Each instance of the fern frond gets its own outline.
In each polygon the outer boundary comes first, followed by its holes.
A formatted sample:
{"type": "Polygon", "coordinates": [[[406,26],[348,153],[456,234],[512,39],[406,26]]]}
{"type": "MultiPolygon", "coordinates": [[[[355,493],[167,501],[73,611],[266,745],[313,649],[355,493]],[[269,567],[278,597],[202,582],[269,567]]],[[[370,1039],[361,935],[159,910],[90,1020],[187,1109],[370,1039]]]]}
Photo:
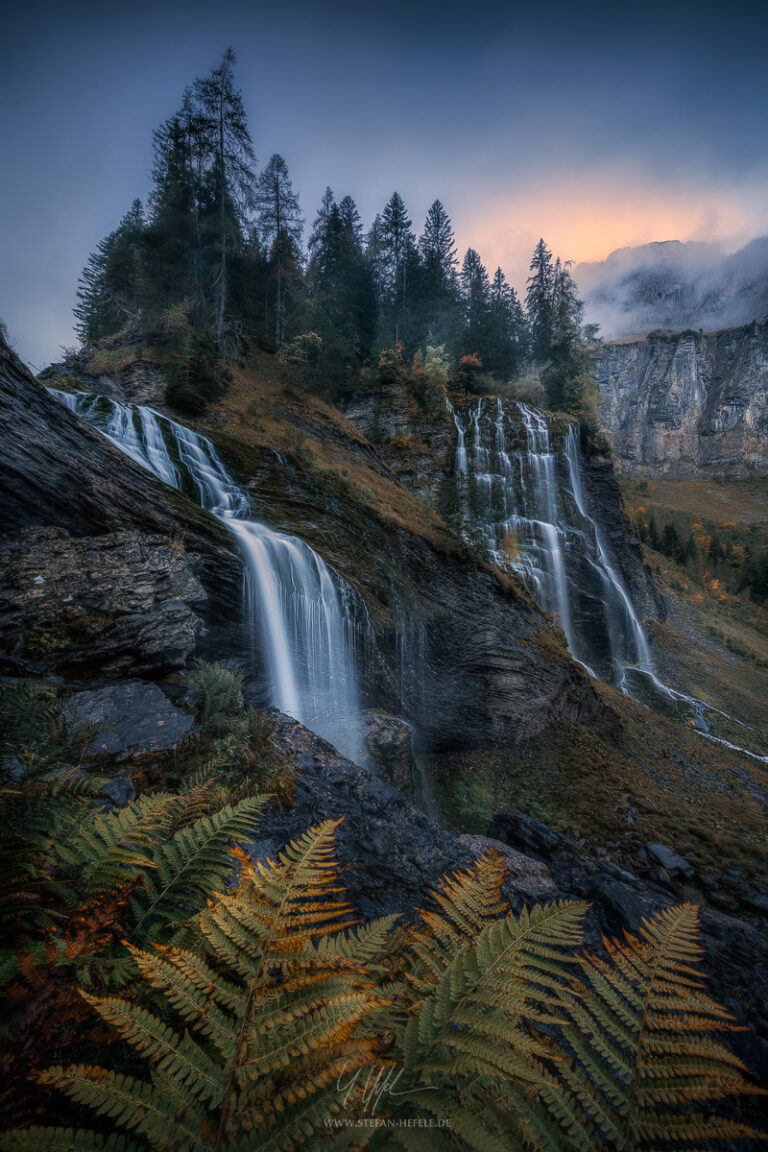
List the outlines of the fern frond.
{"type": "Polygon", "coordinates": [[[0,1151],[5,1152],[140,1152],[137,1146],[118,1134],[104,1135],[83,1130],[47,1128],[35,1126],[25,1130],[10,1131],[0,1134],[0,1151]]]}
{"type": "Polygon", "coordinates": [[[113,1026],[127,1042],[146,1058],[152,1061],[155,1068],[171,1080],[190,1089],[196,1098],[212,1107],[220,1102],[223,1086],[219,1067],[189,1035],[180,1036],[151,1013],[122,999],[90,996],[81,992],[83,997],[107,1023],[113,1026]]]}
{"type": "Polygon", "coordinates": [[[186,919],[202,907],[209,896],[231,873],[233,861],[230,849],[232,841],[252,837],[267,802],[267,797],[257,796],[245,799],[233,808],[228,805],[217,812],[203,816],[179,830],[173,839],[150,851],[154,871],[145,877],[144,888],[135,895],[136,915],[134,932],[142,932],[150,938],[159,926],[186,919]]]}
{"type": "Polygon", "coordinates": [[[644,920],[638,934],[625,933],[624,941],[604,940],[607,958],[586,954],[579,960],[587,985],[566,1006],[569,1022],[562,1031],[574,1059],[554,1069],[562,1090],[544,1092],[552,1115],[571,1130],[579,1132],[580,1148],[589,1140],[615,1152],[637,1152],[662,1146],[673,1149],[695,1142],[704,1149],[715,1139],[757,1138],[758,1134],[747,1126],[705,1116],[694,1106],[740,1093],[763,1093],[745,1078],[746,1066],[712,1035],[735,1029],[730,1014],[707,995],[697,963],[703,953],[698,938],[698,908],[688,904],[662,910],[649,920],[644,920]]]}
{"type": "Polygon", "coordinates": [[[172,1097],[155,1086],[122,1074],[91,1066],[73,1066],[68,1068],[52,1068],[40,1074],[39,1082],[60,1088],[77,1103],[88,1106],[99,1115],[109,1118],[119,1125],[146,1137],[157,1152],[207,1152],[206,1144],[198,1138],[205,1115],[202,1109],[179,1108],[172,1097]]]}

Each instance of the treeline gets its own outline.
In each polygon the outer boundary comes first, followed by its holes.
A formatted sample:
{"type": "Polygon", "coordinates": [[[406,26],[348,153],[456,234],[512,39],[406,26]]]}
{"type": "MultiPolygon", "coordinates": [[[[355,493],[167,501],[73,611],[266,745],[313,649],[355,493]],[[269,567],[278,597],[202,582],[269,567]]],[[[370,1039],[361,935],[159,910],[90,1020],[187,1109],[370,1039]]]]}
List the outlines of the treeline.
{"type": "Polygon", "coordinates": [[[683,516],[674,516],[668,511],[640,506],[632,511],[640,539],[649,546],[684,567],[692,577],[720,596],[745,593],[757,603],[766,603],[768,599],[768,534],[762,525],[739,525],[734,522],[719,525],[704,519],[691,521],[683,516]]]}
{"type": "Polygon", "coordinates": [[[185,91],[179,111],[155,130],[152,188],[146,207],[138,200],[90,257],[81,278],[75,312],[78,336],[87,344],[123,332],[154,347],[169,373],[169,400],[194,411],[220,395],[227,381],[220,362],[238,358],[253,348],[279,353],[305,383],[337,400],[359,388],[361,371],[390,373],[393,362],[414,368],[439,350],[476,390],[524,377],[552,408],[584,414],[590,406],[591,349],[596,330],[583,324],[583,308],[568,269],[540,241],[533,255],[525,304],[520,301],[499,267],[491,277],[473,248],[459,261],[451,220],[438,199],[429,208],[421,235],[417,236],[401,196],[395,191],[366,232],[353,199],[326,191],[303,248],[305,221],[284,159],[275,154],[259,173],[242,99],[234,84],[234,54],[228,49],[220,65],[185,91]]]}

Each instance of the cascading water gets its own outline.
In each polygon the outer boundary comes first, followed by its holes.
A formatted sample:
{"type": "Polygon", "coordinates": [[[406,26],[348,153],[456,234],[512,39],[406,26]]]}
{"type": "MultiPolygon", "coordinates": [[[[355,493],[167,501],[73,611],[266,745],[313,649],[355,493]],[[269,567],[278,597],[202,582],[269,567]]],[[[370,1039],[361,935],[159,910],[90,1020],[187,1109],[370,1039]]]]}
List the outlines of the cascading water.
{"type": "Polygon", "coordinates": [[[166,483],[188,494],[224,523],[237,539],[245,564],[245,604],[253,645],[262,649],[269,681],[268,702],[306,724],[359,763],[362,759],[355,653],[354,595],[348,587],[305,542],[250,519],[250,504],[245,494],[228,475],[211,441],[148,407],[123,405],[105,396],[50,390],[61,402],[96,427],[121,450],[166,483]]]}
{"type": "Polygon", "coordinates": [[[495,563],[518,571],[543,606],[555,615],[564,632],[570,653],[593,675],[615,684],[625,693],[686,715],[700,736],[765,763],[768,757],[711,734],[705,717],[707,712],[743,727],[749,727],[702,700],[668,686],[656,673],[646,635],[602,528],[590,512],[582,482],[578,432],[570,423],[561,438],[560,450],[556,452],[546,416],[524,404],[514,405],[520,418],[514,420],[499,397],[493,411],[481,397],[474,404],[464,425],[448,399],[448,407],[457,429],[455,468],[459,492],[460,517],[465,535],[480,535],[495,563]]]}
{"type": "Polygon", "coordinates": [[[628,667],[652,674],[651,656],[640,621],[599,525],[590,514],[581,481],[578,440],[573,425],[566,430],[558,453],[545,415],[522,403],[515,406],[516,420],[498,397],[494,409],[481,397],[472,405],[466,425],[448,403],[457,429],[456,472],[459,481],[461,513],[465,529],[480,533],[496,563],[519,571],[543,606],[554,614],[564,632],[570,652],[593,675],[624,687],[628,667]]]}

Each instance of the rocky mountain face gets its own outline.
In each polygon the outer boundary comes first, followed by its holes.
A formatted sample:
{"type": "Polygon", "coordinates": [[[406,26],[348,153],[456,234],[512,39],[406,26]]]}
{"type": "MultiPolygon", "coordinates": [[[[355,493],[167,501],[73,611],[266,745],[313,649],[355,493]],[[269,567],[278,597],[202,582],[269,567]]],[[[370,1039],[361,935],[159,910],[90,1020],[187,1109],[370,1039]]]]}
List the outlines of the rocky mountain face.
{"type": "MultiPolygon", "coordinates": [[[[45,667],[65,674],[160,675],[201,655],[249,660],[251,639],[242,625],[242,572],[232,539],[221,524],[151,476],[43,389],[6,348],[3,352],[0,492],[4,501],[3,541],[8,573],[0,606],[0,639],[11,667],[45,667]]],[[[421,535],[373,514],[354,488],[271,448],[253,449],[229,435],[214,416],[210,430],[235,476],[254,497],[254,514],[308,540],[360,594],[366,620],[361,639],[365,661],[362,682],[363,701],[406,717],[428,747],[485,745],[533,738],[551,723],[587,719],[599,708],[589,680],[562,648],[559,632],[515,581],[503,581],[447,540],[437,549],[421,535]]],[[[393,500],[406,495],[387,466],[348,423],[332,428],[333,451],[353,455],[375,473],[372,482],[394,486],[393,500]]],[[[330,429],[303,414],[301,435],[329,442],[330,429]]],[[[134,373],[122,398],[129,399],[134,373]]]]}
{"type": "Polygon", "coordinates": [[[768,468],[768,323],[710,333],[686,331],[675,334],[654,333],[643,339],[604,345],[597,359],[600,418],[611,442],[619,471],[637,477],[690,478],[715,473],[743,476],[768,468]]]}
{"type": "MultiPolygon", "coordinates": [[[[401,482],[419,498],[449,517],[456,500],[456,426],[443,412],[428,414],[409,398],[404,388],[393,386],[383,391],[360,396],[346,406],[346,415],[375,445],[378,452],[401,482]]],[[[642,617],[663,618],[665,605],[655,588],[651,574],[643,559],[640,544],[625,514],[611,460],[594,452],[580,457],[580,475],[586,501],[616,557],[623,579],[642,617]]],[[[524,448],[520,454],[522,468],[527,468],[524,448]]],[[[553,440],[553,450],[560,451],[553,440]]],[[[462,417],[470,423],[468,413],[462,417]]],[[[483,440],[488,441],[487,430],[483,440]]]]}
{"type": "Polygon", "coordinates": [[[6,345],[0,341],[0,525],[3,578],[0,588],[0,661],[10,670],[45,666],[46,659],[63,668],[107,675],[158,674],[185,665],[195,652],[222,646],[240,629],[230,607],[239,602],[241,569],[230,540],[217,522],[180,495],[165,488],[89,426],[67,411],[32,377],[6,345]]]}
{"type": "Polygon", "coordinates": [[[576,266],[574,275],[585,303],[587,320],[600,324],[602,338],[614,339],[661,329],[679,331],[688,328],[709,331],[764,320],[768,314],[768,237],[760,237],[733,254],[727,256],[717,244],[670,241],[617,250],[600,262],[582,263],[576,266]]]}

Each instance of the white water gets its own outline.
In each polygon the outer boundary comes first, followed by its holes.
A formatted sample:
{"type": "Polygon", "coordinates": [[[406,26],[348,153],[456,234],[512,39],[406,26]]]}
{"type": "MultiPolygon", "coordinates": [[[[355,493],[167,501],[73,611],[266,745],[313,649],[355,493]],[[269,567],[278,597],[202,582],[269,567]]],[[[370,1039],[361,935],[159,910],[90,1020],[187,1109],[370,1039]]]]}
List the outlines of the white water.
{"type": "Polygon", "coordinates": [[[480,530],[494,562],[519,572],[543,607],[553,613],[563,630],[572,656],[592,675],[611,681],[628,695],[634,695],[629,675],[642,677],[663,699],[694,713],[697,735],[766,763],[768,758],[709,733],[705,713],[713,713],[742,727],[750,728],[727,713],[664,683],[656,672],[645,632],[602,528],[590,512],[582,482],[577,426],[569,425],[558,457],[566,466],[559,469],[546,416],[524,404],[517,404],[523,436],[516,429],[500,397],[491,411],[484,398],[478,398],[471,409],[465,425],[447,399],[457,431],[456,469],[463,532],[480,530]],[[585,575],[594,588],[588,595],[591,612],[579,614],[574,610],[584,598],[585,575]],[[606,652],[601,655],[590,650],[594,630],[604,637],[606,652]],[[469,452],[465,446],[468,432],[473,439],[469,452]]]}
{"type": "Polygon", "coordinates": [[[245,607],[252,645],[262,650],[269,683],[269,703],[300,720],[356,761],[362,760],[353,621],[351,612],[352,592],[307,543],[250,519],[250,502],[226,471],[211,441],[148,407],[123,405],[105,396],[50,391],[72,411],[89,421],[119,448],[166,483],[196,497],[200,504],[223,522],[236,538],[245,564],[245,607]]]}
{"type": "Polygon", "coordinates": [[[652,667],[648,644],[634,606],[599,526],[589,512],[581,481],[578,442],[572,429],[556,453],[546,416],[522,403],[515,406],[519,419],[513,419],[498,397],[493,407],[482,397],[473,403],[466,426],[448,401],[457,431],[456,472],[460,482],[460,509],[464,531],[480,531],[495,562],[519,572],[541,604],[556,617],[565,635],[569,651],[591,674],[623,686],[628,666],[650,672],[652,667]]]}

